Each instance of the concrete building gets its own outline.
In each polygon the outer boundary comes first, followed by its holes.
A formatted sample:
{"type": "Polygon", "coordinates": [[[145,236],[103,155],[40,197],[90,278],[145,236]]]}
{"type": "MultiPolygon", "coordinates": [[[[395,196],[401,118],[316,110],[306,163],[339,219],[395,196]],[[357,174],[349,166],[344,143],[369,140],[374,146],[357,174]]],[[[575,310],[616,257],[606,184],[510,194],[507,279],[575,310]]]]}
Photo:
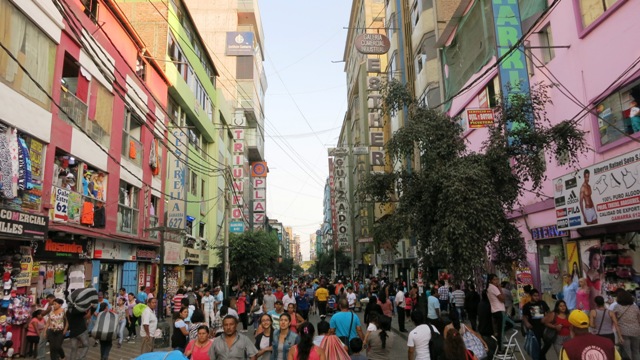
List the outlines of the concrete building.
{"type": "MultiPolygon", "coordinates": [[[[449,35],[440,42],[444,54],[456,41],[459,53],[481,62],[466,63],[460,60],[457,64],[461,72],[449,75],[447,97],[453,97],[449,114],[462,116],[464,126],[467,109],[490,107],[494,97],[499,96],[504,82],[511,80],[500,70],[514,64],[522,65],[508,70],[520,74],[532,84],[540,82],[555,85],[549,92],[552,103],[545,108],[552,124],[571,119],[583,130],[592,150],[581,155],[578,168],[570,168],[564,163],[547,159],[546,168],[547,181],[543,185],[541,197],[527,192],[520,200],[522,207],[510,215],[520,229],[527,247],[528,267],[518,270],[525,273],[531,271],[534,286],[545,293],[555,294],[562,289],[562,273],[567,272],[578,277],[588,276],[593,296],[601,295],[609,300],[614,288],[623,285],[628,289],[637,287],[637,280],[622,266],[623,272],[612,271],[611,255],[625,253],[625,264],[640,264],[639,252],[629,250],[638,244],[636,232],[640,230],[639,214],[636,203],[640,182],[636,181],[640,155],[637,144],[640,134],[640,118],[634,117],[636,104],[640,99],[640,66],[637,52],[629,49],[640,29],[640,23],[634,20],[634,14],[640,12],[640,3],[631,1],[594,2],[583,0],[552,2],[542,1],[520,2],[521,23],[513,23],[501,15],[494,20],[498,27],[522,28],[524,52],[516,51],[515,60],[496,63],[495,46],[502,46],[500,38],[490,37],[487,41],[487,50],[477,48],[469,34],[494,33],[493,25],[471,21],[478,13],[491,7],[491,1],[462,1],[456,12],[461,18],[447,24],[444,33],[449,35]],[[458,95],[459,89],[468,86],[469,90],[458,95]]],[[[464,136],[474,150],[478,150],[487,133],[485,129],[470,129],[466,125],[464,136]]],[[[493,5],[499,15],[515,11],[511,5],[493,5]]],[[[444,66],[456,66],[454,58],[444,66]]],[[[513,278],[515,274],[504,274],[513,278]]]]}
{"type": "Polygon", "coordinates": [[[213,276],[213,267],[218,264],[218,260],[208,261],[215,245],[222,245],[220,234],[221,215],[224,205],[224,190],[231,188],[231,183],[225,183],[229,163],[229,148],[234,136],[229,125],[232,115],[221,111],[227,107],[219,105],[225,101],[217,86],[218,70],[194,22],[189,8],[179,1],[156,1],[144,2],[118,1],[120,8],[144,42],[150,58],[160,61],[167,77],[168,89],[167,111],[170,122],[170,140],[176,146],[167,159],[167,171],[169,179],[165,190],[172,196],[168,199],[168,227],[183,230],[186,235],[165,232],[165,258],[168,292],[175,291],[174,287],[182,284],[195,285],[209,282],[209,275],[213,276]],[[174,184],[185,184],[178,187],[174,184]]]}

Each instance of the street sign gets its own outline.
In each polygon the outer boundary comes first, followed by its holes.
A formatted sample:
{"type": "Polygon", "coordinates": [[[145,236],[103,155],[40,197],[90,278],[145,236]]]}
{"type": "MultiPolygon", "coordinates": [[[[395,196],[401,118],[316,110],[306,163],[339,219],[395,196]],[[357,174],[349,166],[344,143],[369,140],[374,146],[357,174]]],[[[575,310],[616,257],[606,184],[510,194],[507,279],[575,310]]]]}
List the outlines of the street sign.
{"type": "Polygon", "coordinates": [[[232,233],[240,233],[244,232],[244,222],[242,221],[231,221],[229,225],[230,226],[230,230],[228,230],[232,233]]]}

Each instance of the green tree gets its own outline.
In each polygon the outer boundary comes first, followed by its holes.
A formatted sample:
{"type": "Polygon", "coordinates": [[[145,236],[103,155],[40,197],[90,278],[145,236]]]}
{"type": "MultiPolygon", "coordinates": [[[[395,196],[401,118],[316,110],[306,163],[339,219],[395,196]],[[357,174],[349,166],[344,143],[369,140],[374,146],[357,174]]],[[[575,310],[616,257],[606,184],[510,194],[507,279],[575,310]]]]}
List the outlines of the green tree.
{"type": "Polygon", "coordinates": [[[358,193],[361,200],[378,204],[394,203],[396,211],[375,224],[373,228],[374,241],[382,246],[393,246],[402,238],[415,237],[418,243],[418,251],[424,267],[445,267],[458,279],[466,278],[486,264],[488,252],[496,267],[507,270],[516,262],[524,261],[526,254],[520,232],[507,215],[519,208],[518,198],[526,192],[538,193],[545,179],[545,156],[572,166],[587,148],[582,131],[567,120],[551,127],[544,108],[549,102],[547,87],[540,85],[533,86],[530,96],[514,94],[495,108],[496,124],[487,130],[488,135],[480,153],[468,149],[458,120],[420,105],[401,84],[392,81],[383,92],[385,114],[408,109],[408,118],[404,127],[396,132],[386,145],[386,152],[394,165],[400,162],[406,164],[407,159],[417,159],[409,171],[406,166],[393,166],[395,172],[369,175],[359,186],[358,193]]]}
{"type": "MultiPolygon", "coordinates": [[[[230,277],[237,281],[242,282],[246,279],[250,279],[256,277],[263,277],[272,272],[273,263],[277,263],[278,251],[278,243],[276,238],[263,231],[256,231],[254,232],[246,232],[238,234],[230,234],[229,243],[230,277]]],[[[222,259],[224,255],[224,249],[218,246],[218,254],[222,259]]]]}
{"type": "MultiPolygon", "coordinates": [[[[325,252],[319,255],[318,256],[315,263],[310,270],[311,273],[316,274],[321,274],[329,277],[332,273],[334,268],[334,254],[333,250],[328,252],[325,252]]],[[[336,265],[338,274],[344,273],[348,273],[351,265],[351,260],[350,256],[346,254],[340,249],[336,251],[336,265]]]]}

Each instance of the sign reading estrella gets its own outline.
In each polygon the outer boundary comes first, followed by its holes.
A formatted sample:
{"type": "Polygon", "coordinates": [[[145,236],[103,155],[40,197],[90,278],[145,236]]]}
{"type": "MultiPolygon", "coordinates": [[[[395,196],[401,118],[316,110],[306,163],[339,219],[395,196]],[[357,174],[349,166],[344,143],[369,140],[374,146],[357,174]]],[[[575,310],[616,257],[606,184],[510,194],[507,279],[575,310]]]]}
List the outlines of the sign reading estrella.
{"type": "Polygon", "coordinates": [[[188,141],[186,133],[180,129],[172,129],[172,141],[175,148],[174,153],[170,153],[168,165],[168,182],[169,192],[167,212],[167,227],[175,229],[184,229],[186,224],[185,220],[186,212],[186,190],[185,186],[186,182],[187,148],[188,141]]]}
{"type": "MultiPolygon", "coordinates": [[[[492,0],[497,49],[499,58],[509,52],[510,48],[518,42],[522,36],[521,18],[518,4],[518,0],[492,0]]],[[[530,85],[524,51],[524,47],[522,44],[503,59],[499,66],[499,71],[502,94],[504,99],[508,101],[508,94],[518,93],[529,94],[530,90],[530,85]]],[[[510,130],[514,124],[510,122],[507,125],[510,130]]],[[[533,118],[528,120],[532,122],[533,118]]]]}

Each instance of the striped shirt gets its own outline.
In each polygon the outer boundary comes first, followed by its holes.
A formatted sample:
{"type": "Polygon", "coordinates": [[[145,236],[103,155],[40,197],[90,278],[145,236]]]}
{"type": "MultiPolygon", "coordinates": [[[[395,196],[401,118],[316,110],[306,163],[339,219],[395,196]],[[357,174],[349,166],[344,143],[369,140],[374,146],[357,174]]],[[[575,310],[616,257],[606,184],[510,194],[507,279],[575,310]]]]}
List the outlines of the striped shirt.
{"type": "Polygon", "coordinates": [[[176,294],[173,298],[173,311],[175,312],[179,312],[182,306],[181,300],[186,296],[183,294],[176,294]]]}

